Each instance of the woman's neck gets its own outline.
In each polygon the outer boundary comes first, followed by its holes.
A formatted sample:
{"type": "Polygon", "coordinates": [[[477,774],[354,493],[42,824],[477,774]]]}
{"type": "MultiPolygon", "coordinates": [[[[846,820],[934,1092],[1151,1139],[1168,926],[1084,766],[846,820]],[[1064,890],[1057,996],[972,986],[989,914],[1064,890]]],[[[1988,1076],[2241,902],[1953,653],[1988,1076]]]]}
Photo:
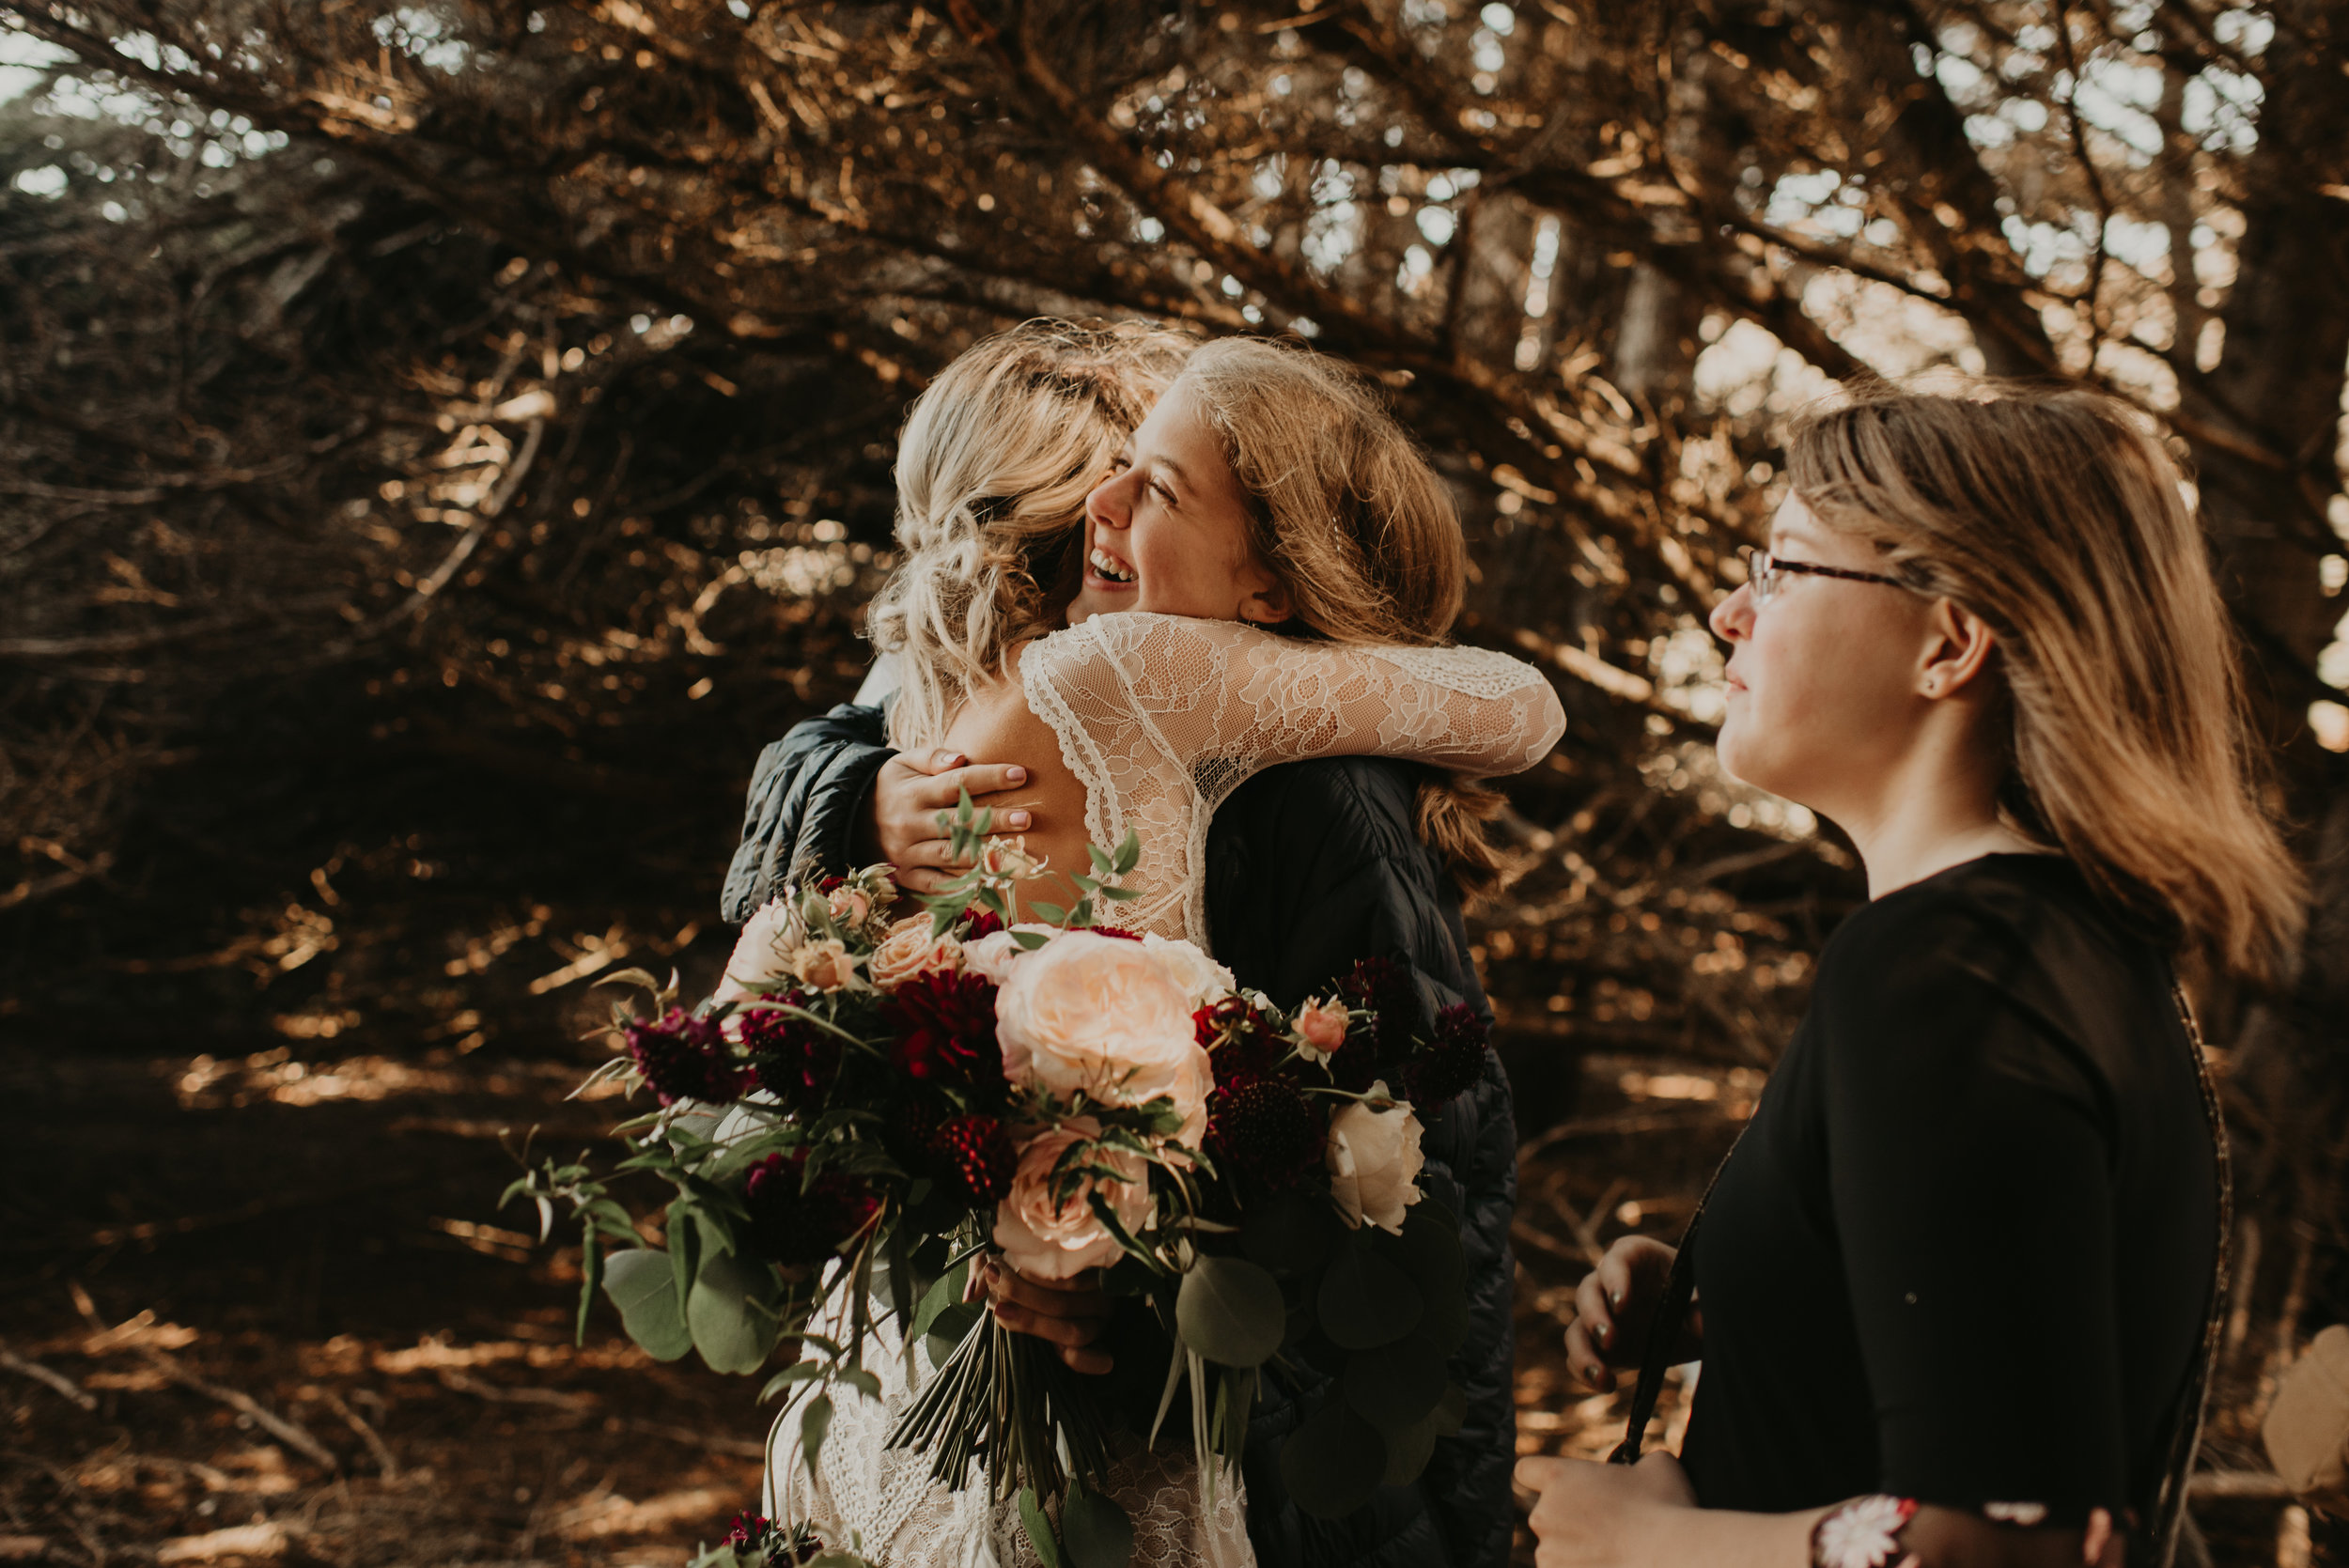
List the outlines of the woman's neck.
{"type": "Polygon", "coordinates": [[[1872,900],[1986,854],[2045,850],[2003,819],[1998,805],[1999,773],[1973,746],[1921,746],[1863,799],[1825,813],[1850,835],[1863,862],[1872,900]]]}

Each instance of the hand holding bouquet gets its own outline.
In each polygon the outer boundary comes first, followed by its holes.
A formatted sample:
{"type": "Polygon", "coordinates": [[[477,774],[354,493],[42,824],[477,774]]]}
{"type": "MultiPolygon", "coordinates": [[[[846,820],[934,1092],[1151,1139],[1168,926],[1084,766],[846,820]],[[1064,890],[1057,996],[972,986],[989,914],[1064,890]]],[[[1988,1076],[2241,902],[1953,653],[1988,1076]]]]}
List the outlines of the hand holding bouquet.
{"type": "MultiPolygon", "coordinates": [[[[984,1253],[1035,1280],[1061,1281],[1097,1268],[1108,1292],[1136,1299],[1168,1349],[1168,1374],[1145,1436],[1154,1443],[1181,1395],[1206,1485],[1240,1454],[1258,1376],[1327,1374],[1338,1390],[1284,1445],[1283,1473],[1300,1507],[1331,1517],[1361,1505],[1377,1483],[1415,1480],[1438,1436],[1457,1429],[1463,1404],[1444,1367],[1467,1323],[1456,1221],[1419,1189],[1421,1115],[1470,1086],[1484,1070],[1485,1030],[1468,1008],[1444,1009],[1428,1031],[1416,986],[1399,966],[1375,957],[1290,1014],[1248,992],[1193,944],[1096,924],[1097,909],[1126,898],[1139,846],[1092,850],[1070,908],[1032,903],[1037,921],[1017,924],[1012,886],[1039,871],[967,800],[948,827],[970,870],[908,917],[883,867],[802,887],[753,917],[714,995],[692,1008],[642,970],[613,977],[651,993],[649,1012],[615,1009],[613,1074],[652,1093],[659,1108],[619,1127],[628,1154],[608,1171],[546,1162],[509,1194],[570,1204],[583,1227],[587,1265],[580,1325],[600,1289],[639,1344],[662,1360],[695,1351],[717,1372],[755,1374],[790,1347],[761,1397],[784,1396],[803,1463],[815,1467],[836,1400],[879,1392],[867,1354],[877,1312],[895,1315],[907,1351],[926,1341],[935,1366],[891,1436],[958,1488],[980,1463],[996,1496],[1018,1495],[1022,1520],[1047,1563],[1123,1568],[1131,1529],[1107,1493],[1111,1415],[1095,1383],[964,1299],[971,1265],[984,1253]],[[615,1192],[647,1177],[671,1190],[656,1248],[615,1192]]],[[[721,1547],[710,1562],[765,1560],[748,1545],[721,1547]]]]}

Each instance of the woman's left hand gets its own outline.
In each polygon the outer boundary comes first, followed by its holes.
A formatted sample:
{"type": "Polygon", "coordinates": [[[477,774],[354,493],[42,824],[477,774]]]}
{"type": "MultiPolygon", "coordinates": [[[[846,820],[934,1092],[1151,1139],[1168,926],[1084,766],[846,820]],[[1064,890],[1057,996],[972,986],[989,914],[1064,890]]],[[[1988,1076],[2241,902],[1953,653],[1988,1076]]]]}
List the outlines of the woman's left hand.
{"type": "Polygon", "coordinates": [[[1615,1568],[1656,1560],[1641,1542],[1648,1527],[1669,1511],[1694,1508],[1697,1500],[1684,1470],[1674,1456],[1657,1451],[1630,1467],[1545,1457],[1528,1457],[1517,1461],[1515,1479],[1520,1487],[1540,1493],[1528,1520],[1537,1539],[1536,1568],[1615,1568]]]}

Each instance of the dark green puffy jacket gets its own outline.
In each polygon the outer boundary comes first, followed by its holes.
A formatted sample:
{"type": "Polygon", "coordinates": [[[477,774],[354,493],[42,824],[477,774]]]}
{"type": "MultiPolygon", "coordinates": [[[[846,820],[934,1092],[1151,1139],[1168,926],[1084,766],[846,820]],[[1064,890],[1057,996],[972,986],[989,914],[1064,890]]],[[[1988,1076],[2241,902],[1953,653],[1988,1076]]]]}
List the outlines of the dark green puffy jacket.
{"type": "MultiPolygon", "coordinates": [[[[1489,1019],[1448,875],[1412,831],[1419,768],[1365,756],[1272,767],[1240,786],[1215,814],[1207,844],[1206,897],[1212,949],[1242,984],[1291,1007],[1367,955],[1392,955],[1408,963],[1427,1010],[1465,1000],[1489,1019]]],[[[1430,1116],[1423,1140],[1425,1189],[1459,1216],[1470,1280],[1470,1327],[1450,1365],[1469,1402],[1458,1436],[1439,1441],[1419,1483],[1381,1489],[1368,1507],[1335,1522],[1307,1517],[1289,1502],[1278,1469],[1279,1442],[1329,1397],[1327,1383],[1288,1386],[1266,1377],[1244,1455],[1251,1537],[1263,1568],[1505,1568],[1513,1527],[1512,1266],[1508,1237],[1516,1193],[1515,1135],[1508,1080],[1489,1049],[1481,1082],[1430,1116]]],[[[798,726],[761,754],[751,787],[743,834],[723,888],[723,915],[736,924],[801,876],[850,870],[852,834],[876,772],[888,756],[880,708],[843,706],[798,726]]]]}

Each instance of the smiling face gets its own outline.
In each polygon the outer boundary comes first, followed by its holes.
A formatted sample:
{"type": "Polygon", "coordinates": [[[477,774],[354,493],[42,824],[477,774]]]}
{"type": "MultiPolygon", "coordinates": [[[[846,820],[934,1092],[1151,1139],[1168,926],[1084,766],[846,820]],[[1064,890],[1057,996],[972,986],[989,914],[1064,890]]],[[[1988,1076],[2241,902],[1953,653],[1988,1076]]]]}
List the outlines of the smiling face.
{"type": "MultiPolygon", "coordinates": [[[[1902,588],[1791,572],[1781,579],[1767,607],[1755,608],[1750,587],[1739,587],[1713,611],[1709,625],[1731,646],[1727,712],[1716,747],[1724,768],[1747,783],[1843,821],[1840,806],[1866,795],[1905,755],[1928,704],[1924,695],[1935,642],[1933,601],[1902,588]]],[[[1773,519],[1768,550],[1788,561],[1881,572],[1882,560],[1867,542],[1825,526],[1797,496],[1789,495],[1773,519]]]]}
{"type": "Polygon", "coordinates": [[[1131,611],[1277,625],[1291,614],[1288,595],[1250,542],[1247,498],[1227,465],[1219,440],[1179,381],[1137,429],[1111,475],[1086,497],[1083,582],[1066,614],[1072,626],[1096,613],[1131,611]]]}

